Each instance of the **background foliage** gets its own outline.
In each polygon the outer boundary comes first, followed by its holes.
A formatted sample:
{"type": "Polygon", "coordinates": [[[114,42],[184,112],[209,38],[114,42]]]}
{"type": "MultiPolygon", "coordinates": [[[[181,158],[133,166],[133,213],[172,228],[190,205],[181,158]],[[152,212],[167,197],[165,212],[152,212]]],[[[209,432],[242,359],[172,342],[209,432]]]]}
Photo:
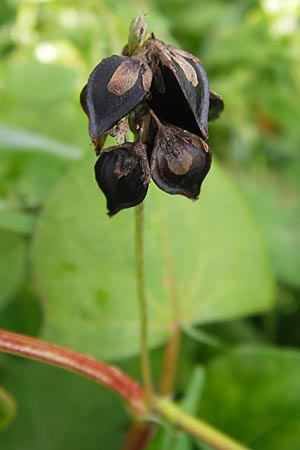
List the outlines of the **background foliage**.
{"type": "MultiPolygon", "coordinates": [[[[104,200],[93,179],[94,154],[88,138],[86,119],[79,106],[78,95],[92,68],[105,56],[120,52],[125,42],[131,18],[146,11],[149,25],[157,37],[200,56],[214,89],[223,95],[226,108],[220,120],[210,125],[210,145],[214,154],[214,165],[204,184],[200,200],[194,204],[184,199],[169,196],[152,187],[146,201],[146,221],[147,289],[151,318],[150,327],[154,371],[159,378],[164,343],[169,336],[173,317],[166,280],[172,271],[175,276],[180,319],[184,332],[177,387],[178,395],[186,398],[186,407],[255,449],[298,450],[300,410],[299,354],[300,334],[300,130],[299,125],[300,61],[299,0],[234,0],[145,0],[141,1],[91,0],[22,1],[2,0],[0,15],[0,239],[0,327],[44,338],[107,360],[113,360],[139,379],[136,306],[133,272],[132,211],[124,211],[111,220],[106,217],[104,200]]],[[[0,356],[0,446],[6,450],[119,448],[129,420],[120,402],[111,394],[88,382],[61,371],[11,357],[0,356]]],[[[172,448],[190,450],[198,445],[186,436],[162,429],[151,444],[151,450],[172,448]]]]}

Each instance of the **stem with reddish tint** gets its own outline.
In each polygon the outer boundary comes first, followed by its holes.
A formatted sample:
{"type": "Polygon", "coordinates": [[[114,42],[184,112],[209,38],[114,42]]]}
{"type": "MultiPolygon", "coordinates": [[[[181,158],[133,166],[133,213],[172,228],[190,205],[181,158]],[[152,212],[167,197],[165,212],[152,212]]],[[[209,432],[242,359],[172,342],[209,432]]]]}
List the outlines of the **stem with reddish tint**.
{"type": "Polygon", "coordinates": [[[140,422],[134,422],[130,427],[128,431],[122,446],[120,450],[144,450],[147,446],[153,435],[155,431],[156,426],[154,423],[140,422]]]}
{"type": "Polygon", "coordinates": [[[176,378],[177,366],[177,362],[179,354],[181,334],[180,324],[180,314],[175,280],[173,262],[169,238],[166,227],[164,222],[161,223],[162,235],[162,246],[164,254],[166,274],[166,284],[173,317],[171,325],[171,335],[166,345],[161,379],[160,382],[160,395],[162,396],[171,397],[174,393],[174,389],[176,378]]]}
{"type": "MultiPolygon", "coordinates": [[[[247,450],[247,448],[206,423],[187,414],[173,403],[165,400],[156,399],[152,411],[148,410],[144,402],[144,393],[141,387],[133,380],[121,372],[118,368],[108,365],[86,356],[61,347],[32,338],[3,330],[0,330],[0,350],[10,353],[47,363],[66,369],[88,378],[110,389],[120,396],[127,404],[136,417],[145,421],[151,418],[158,420],[164,420],[171,425],[179,427],[200,440],[210,445],[217,450],[247,450]]],[[[144,445],[148,440],[153,429],[150,424],[145,423],[145,427],[141,424],[140,429],[138,433],[134,432],[135,440],[138,436],[140,440],[136,442],[136,449],[142,449],[144,445]]]]}
{"type": "Polygon", "coordinates": [[[133,380],[123,373],[117,368],[98,361],[92,358],[70,350],[26,336],[17,334],[0,329],[0,350],[10,353],[48,363],[71,371],[88,378],[112,390],[122,398],[137,417],[142,417],[148,414],[144,402],[144,394],[142,388],[133,380]]]}
{"type": "Polygon", "coordinates": [[[174,330],[166,345],[164,358],[163,365],[162,376],[160,382],[160,395],[164,397],[171,397],[174,393],[174,388],[176,376],[177,368],[177,363],[179,351],[181,333],[178,325],[174,323],[174,330]]]}

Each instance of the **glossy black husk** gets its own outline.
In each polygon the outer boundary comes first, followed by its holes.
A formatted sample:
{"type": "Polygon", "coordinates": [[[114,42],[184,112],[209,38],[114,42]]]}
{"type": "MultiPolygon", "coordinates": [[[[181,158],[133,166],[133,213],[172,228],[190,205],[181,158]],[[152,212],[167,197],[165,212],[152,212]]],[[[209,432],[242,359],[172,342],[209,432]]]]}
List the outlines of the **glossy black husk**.
{"type": "Polygon", "coordinates": [[[148,189],[149,179],[149,168],[146,153],[146,148],[143,144],[137,143],[129,143],[113,147],[102,152],[99,157],[95,165],[95,174],[96,180],[100,188],[106,196],[108,213],[110,217],[123,209],[135,206],[141,202],[145,197],[148,189]]]}

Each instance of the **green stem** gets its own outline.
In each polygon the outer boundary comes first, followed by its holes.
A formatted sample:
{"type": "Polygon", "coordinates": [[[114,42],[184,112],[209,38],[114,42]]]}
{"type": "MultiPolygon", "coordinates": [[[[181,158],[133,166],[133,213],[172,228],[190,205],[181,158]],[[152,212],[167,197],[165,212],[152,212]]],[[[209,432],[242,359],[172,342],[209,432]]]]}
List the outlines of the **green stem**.
{"type": "Polygon", "coordinates": [[[139,306],[140,326],[140,337],[141,359],[141,369],[143,378],[145,394],[145,400],[147,405],[151,405],[152,401],[152,382],[149,353],[148,348],[148,321],[146,300],[145,283],[144,254],[144,216],[143,203],[135,207],[135,240],[136,262],[136,271],[137,293],[139,306]]]}
{"type": "Polygon", "coordinates": [[[179,354],[181,336],[180,323],[180,315],[177,291],[175,280],[174,270],[170,242],[165,222],[162,217],[161,221],[162,239],[162,245],[165,263],[165,276],[166,284],[169,296],[170,304],[173,315],[173,319],[170,325],[171,329],[171,335],[167,343],[165,353],[164,362],[160,384],[160,395],[163,397],[171,397],[174,393],[174,389],[176,378],[177,366],[177,362],[179,354]]]}
{"type": "Polygon", "coordinates": [[[169,423],[182,429],[199,439],[201,441],[211,446],[217,450],[249,450],[249,449],[226,435],[220,431],[202,421],[191,416],[179,408],[174,404],[166,400],[158,400],[154,407],[156,412],[169,423]]]}

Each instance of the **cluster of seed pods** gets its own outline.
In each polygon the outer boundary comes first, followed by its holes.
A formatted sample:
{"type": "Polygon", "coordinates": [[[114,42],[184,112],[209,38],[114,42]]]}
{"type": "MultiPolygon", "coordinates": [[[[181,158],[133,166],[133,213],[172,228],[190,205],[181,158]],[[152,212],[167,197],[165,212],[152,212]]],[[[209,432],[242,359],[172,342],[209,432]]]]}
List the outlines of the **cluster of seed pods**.
{"type": "Polygon", "coordinates": [[[80,95],[81,104],[89,119],[89,133],[98,157],[95,167],[96,181],[106,197],[109,217],[123,209],[135,206],[145,199],[151,178],[164,191],[171,194],[180,194],[192,199],[198,199],[202,182],[211,167],[211,152],[205,141],[208,137],[208,120],[216,119],[223,109],[223,102],[221,97],[210,89],[207,75],[199,59],[187,52],[165,44],[152,35],[147,39],[140,39],[144,34],[144,28],[138,22],[136,46],[125,46],[122,55],[114,55],[104,59],[94,69],[80,95]],[[102,150],[107,135],[116,136],[117,145],[102,150]],[[128,142],[128,130],[133,132],[135,138],[134,142],[128,142]]]}

